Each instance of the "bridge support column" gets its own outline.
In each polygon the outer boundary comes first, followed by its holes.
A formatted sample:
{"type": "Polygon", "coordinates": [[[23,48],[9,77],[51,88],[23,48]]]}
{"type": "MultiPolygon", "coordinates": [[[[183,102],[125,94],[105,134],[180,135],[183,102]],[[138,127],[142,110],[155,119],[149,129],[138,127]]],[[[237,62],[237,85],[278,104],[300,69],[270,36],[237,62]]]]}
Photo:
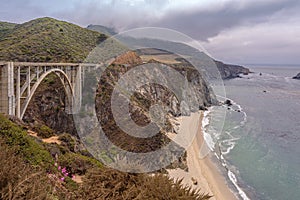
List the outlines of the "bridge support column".
{"type": "Polygon", "coordinates": [[[73,109],[73,113],[78,113],[80,111],[82,98],[82,67],[80,64],[77,68],[76,73],[76,77],[74,77],[74,96],[73,109]]]}
{"type": "Polygon", "coordinates": [[[16,82],[17,80],[16,85],[16,115],[20,120],[21,116],[21,93],[20,88],[21,90],[20,79],[20,65],[19,67],[18,65],[17,70],[16,77],[17,75],[16,82]]]}
{"type": "Polygon", "coordinates": [[[0,112],[3,113],[10,115],[15,115],[15,103],[14,84],[14,67],[12,62],[9,62],[4,65],[1,66],[1,92],[0,96],[1,100],[0,112]]]}

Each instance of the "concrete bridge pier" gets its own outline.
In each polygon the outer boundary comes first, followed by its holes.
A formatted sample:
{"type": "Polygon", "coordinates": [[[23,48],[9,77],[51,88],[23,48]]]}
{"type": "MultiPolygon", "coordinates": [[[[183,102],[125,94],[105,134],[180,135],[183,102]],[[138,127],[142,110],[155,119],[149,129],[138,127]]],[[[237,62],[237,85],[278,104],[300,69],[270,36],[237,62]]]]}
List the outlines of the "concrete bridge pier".
{"type": "Polygon", "coordinates": [[[0,63],[0,72],[1,76],[0,81],[0,112],[6,114],[13,115],[17,114],[15,113],[16,107],[15,102],[15,98],[14,83],[15,85],[14,78],[14,67],[13,62],[9,62],[5,63],[0,63]]]}

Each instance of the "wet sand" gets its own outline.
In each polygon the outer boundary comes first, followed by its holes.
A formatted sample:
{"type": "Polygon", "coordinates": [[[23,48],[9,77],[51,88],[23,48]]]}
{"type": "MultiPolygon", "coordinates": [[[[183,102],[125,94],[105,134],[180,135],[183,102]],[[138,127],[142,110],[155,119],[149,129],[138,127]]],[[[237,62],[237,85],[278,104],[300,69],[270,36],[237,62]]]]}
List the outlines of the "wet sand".
{"type": "Polygon", "coordinates": [[[214,197],[210,198],[213,200],[233,200],[237,199],[233,193],[228,186],[225,178],[214,162],[212,162],[210,155],[207,155],[208,149],[204,141],[202,127],[203,112],[196,112],[198,113],[193,113],[188,117],[183,117],[178,121],[181,121],[180,131],[184,131],[182,133],[189,135],[195,135],[192,140],[192,142],[187,148],[187,158],[188,172],[181,169],[168,170],[170,177],[176,179],[183,179],[183,184],[191,186],[193,188],[201,190],[201,193],[207,193],[214,197]],[[195,180],[198,183],[195,186],[195,180]]]}

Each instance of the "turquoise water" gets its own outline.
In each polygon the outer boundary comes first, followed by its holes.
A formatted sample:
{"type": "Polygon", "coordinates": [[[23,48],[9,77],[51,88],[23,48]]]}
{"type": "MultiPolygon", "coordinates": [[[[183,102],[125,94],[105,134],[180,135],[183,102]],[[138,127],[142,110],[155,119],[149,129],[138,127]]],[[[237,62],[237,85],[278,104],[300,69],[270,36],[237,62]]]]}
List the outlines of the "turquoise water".
{"type": "Polygon", "coordinates": [[[212,137],[216,143],[216,152],[220,149],[219,157],[223,159],[223,165],[233,174],[229,174],[233,184],[231,186],[238,193],[239,188],[241,199],[264,199],[280,200],[291,199],[295,200],[300,199],[300,80],[294,80],[290,78],[300,72],[300,67],[287,67],[283,68],[273,67],[254,67],[250,69],[256,73],[237,79],[229,80],[224,82],[228,99],[229,97],[236,103],[228,110],[227,106],[212,108],[210,115],[210,124],[207,128],[207,131],[212,137]],[[226,114],[225,121],[221,118],[226,114]]]}

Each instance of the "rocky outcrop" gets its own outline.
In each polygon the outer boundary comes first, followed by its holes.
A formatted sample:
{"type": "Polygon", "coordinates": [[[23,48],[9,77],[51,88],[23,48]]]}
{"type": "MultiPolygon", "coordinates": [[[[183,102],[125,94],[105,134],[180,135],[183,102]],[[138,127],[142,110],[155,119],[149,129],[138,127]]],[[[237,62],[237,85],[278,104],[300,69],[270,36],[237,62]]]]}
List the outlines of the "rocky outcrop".
{"type": "Polygon", "coordinates": [[[297,74],[297,75],[292,78],[294,79],[299,79],[300,81],[300,73],[297,74]]]}
{"type": "MultiPolygon", "coordinates": [[[[164,133],[172,130],[172,125],[168,120],[168,116],[173,116],[188,115],[192,112],[200,110],[217,102],[214,95],[199,72],[191,66],[183,66],[187,64],[176,64],[168,65],[152,60],[148,63],[144,63],[145,68],[139,71],[134,71],[140,63],[139,57],[134,53],[128,53],[116,59],[117,61],[107,68],[99,82],[99,86],[97,90],[96,105],[96,110],[97,116],[105,133],[114,144],[121,148],[131,152],[140,152],[144,153],[158,149],[171,141],[164,133]],[[133,87],[138,83],[140,79],[154,80],[158,80],[159,83],[152,82],[143,85],[136,90],[130,98],[129,109],[131,118],[127,120],[132,120],[137,124],[141,126],[145,126],[149,124],[153,115],[159,115],[159,111],[152,109],[154,105],[160,105],[164,108],[164,112],[167,113],[167,119],[158,119],[158,124],[163,126],[159,134],[149,138],[139,138],[133,137],[127,134],[118,126],[112,111],[112,94],[117,83],[121,78],[127,81],[123,84],[119,86],[121,91],[127,91],[128,88],[133,87]],[[187,82],[181,84],[179,79],[169,74],[170,72],[162,71],[157,69],[167,67],[175,73],[175,72],[186,78],[187,82]],[[125,74],[133,70],[134,75],[126,78],[125,74]],[[122,60],[122,63],[127,63],[120,65],[118,60],[122,60]],[[134,65],[133,60],[139,61],[134,65]]],[[[119,98],[128,98],[127,92],[119,94],[119,98]]],[[[117,106],[121,110],[128,105],[121,104],[117,106]]]]}
{"type": "Polygon", "coordinates": [[[138,65],[143,63],[142,59],[137,55],[137,53],[130,51],[128,52],[127,52],[117,57],[113,62],[113,64],[118,65],[138,65]]]}
{"type": "Polygon", "coordinates": [[[251,73],[250,70],[242,66],[236,65],[224,64],[224,63],[219,61],[215,61],[216,64],[219,70],[220,74],[223,80],[224,79],[230,79],[240,77],[240,74],[242,74],[246,75],[250,73],[251,73]]]}
{"type": "Polygon", "coordinates": [[[76,135],[76,132],[74,124],[72,115],[67,113],[65,107],[65,103],[67,98],[65,92],[64,87],[56,76],[57,75],[49,75],[41,84],[36,91],[34,96],[29,105],[24,116],[23,120],[28,123],[33,127],[38,127],[42,125],[45,125],[52,128],[58,133],[62,133],[66,132],[71,134],[76,135]]]}

